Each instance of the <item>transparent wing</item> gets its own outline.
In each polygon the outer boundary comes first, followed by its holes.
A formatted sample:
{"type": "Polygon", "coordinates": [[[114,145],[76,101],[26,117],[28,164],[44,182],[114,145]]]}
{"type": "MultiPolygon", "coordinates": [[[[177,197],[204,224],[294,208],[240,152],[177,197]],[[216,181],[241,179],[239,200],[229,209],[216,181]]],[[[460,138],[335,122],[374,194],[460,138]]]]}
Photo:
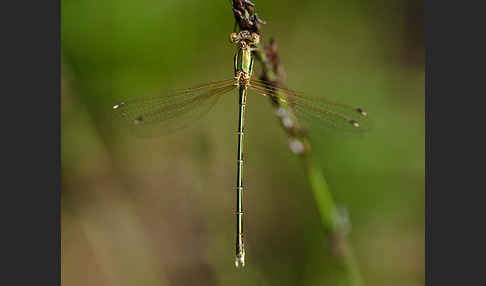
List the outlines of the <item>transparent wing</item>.
{"type": "Polygon", "coordinates": [[[193,122],[198,120],[209,111],[217,102],[222,95],[236,88],[233,78],[221,81],[210,83],[186,89],[170,91],[162,95],[148,96],[138,98],[121,102],[112,107],[115,121],[121,123],[122,128],[129,128],[134,135],[141,137],[152,137],[167,134],[188,126],[193,122]]]}
{"type": "Polygon", "coordinates": [[[345,133],[362,133],[367,131],[372,127],[367,112],[362,109],[343,104],[335,103],[320,97],[313,97],[305,96],[301,93],[297,92],[281,87],[272,86],[272,83],[251,79],[249,87],[250,89],[262,95],[276,97],[275,99],[282,103],[286,103],[291,107],[299,121],[303,122],[304,126],[325,131],[337,131],[345,133]],[[277,96],[275,92],[279,92],[277,96]]]}

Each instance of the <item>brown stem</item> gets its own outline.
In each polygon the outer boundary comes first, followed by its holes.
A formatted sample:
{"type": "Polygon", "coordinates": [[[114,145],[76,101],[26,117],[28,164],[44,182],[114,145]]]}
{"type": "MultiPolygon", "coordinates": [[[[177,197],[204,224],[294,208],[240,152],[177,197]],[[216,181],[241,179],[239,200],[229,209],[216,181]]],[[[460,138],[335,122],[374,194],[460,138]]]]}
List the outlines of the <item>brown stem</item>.
{"type": "MultiPolygon", "coordinates": [[[[349,229],[349,225],[337,208],[324,176],[321,168],[316,165],[311,156],[311,144],[306,132],[297,122],[290,128],[283,124],[283,120],[285,116],[281,116],[281,125],[287,134],[291,143],[291,149],[301,157],[317,206],[320,215],[323,228],[329,238],[329,244],[331,253],[347,266],[350,285],[363,285],[358,265],[355,258],[351,247],[347,242],[347,233],[349,229]],[[292,149],[292,143],[301,143],[302,149],[292,149]]],[[[263,40],[259,45],[255,51],[256,58],[262,65],[262,74],[260,79],[269,83],[270,88],[274,86],[284,87],[286,75],[282,65],[278,54],[276,41],[272,38],[268,45],[263,45],[263,40]]],[[[248,30],[259,34],[261,39],[261,24],[265,22],[258,18],[254,10],[254,4],[247,0],[232,0],[235,20],[241,30],[248,30]]],[[[276,96],[269,97],[275,109],[286,109],[285,114],[292,114],[291,106],[282,106],[277,93],[276,96]]],[[[291,118],[296,121],[295,117],[291,118]]]]}

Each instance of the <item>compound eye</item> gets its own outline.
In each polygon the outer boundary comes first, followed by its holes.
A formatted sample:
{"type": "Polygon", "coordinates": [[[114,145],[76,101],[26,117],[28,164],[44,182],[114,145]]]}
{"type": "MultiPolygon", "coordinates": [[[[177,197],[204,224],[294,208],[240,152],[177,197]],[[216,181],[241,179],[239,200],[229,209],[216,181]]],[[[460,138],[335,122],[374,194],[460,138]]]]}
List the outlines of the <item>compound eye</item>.
{"type": "Polygon", "coordinates": [[[231,43],[235,43],[241,40],[240,39],[240,38],[238,34],[236,33],[231,33],[230,36],[230,41],[231,43]]]}
{"type": "Polygon", "coordinates": [[[252,33],[251,36],[252,41],[254,45],[258,44],[260,39],[259,35],[255,33],[252,33]]]}

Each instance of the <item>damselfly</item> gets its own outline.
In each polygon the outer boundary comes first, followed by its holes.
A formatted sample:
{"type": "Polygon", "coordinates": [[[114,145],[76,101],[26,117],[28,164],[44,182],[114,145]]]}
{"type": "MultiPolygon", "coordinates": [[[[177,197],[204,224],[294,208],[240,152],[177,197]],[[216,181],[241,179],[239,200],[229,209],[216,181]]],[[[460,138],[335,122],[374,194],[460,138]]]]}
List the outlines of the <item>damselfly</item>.
{"type": "Polygon", "coordinates": [[[264,96],[269,96],[281,106],[290,107],[290,109],[278,108],[277,113],[286,128],[292,128],[298,119],[305,121],[309,119],[326,128],[352,131],[366,129],[368,124],[367,113],[359,108],[355,108],[342,104],[336,104],[320,98],[311,98],[285,88],[276,86],[267,82],[251,78],[253,72],[254,54],[260,39],[258,34],[245,31],[230,34],[230,42],[237,44],[237,51],[234,58],[234,78],[210,83],[157,96],[144,97],[128,101],[121,102],[113,106],[113,109],[120,118],[127,122],[141,135],[153,135],[181,127],[189,121],[197,119],[209,110],[222,95],[237,89],[239,97],[239,116],[237,133],[238,137],[237,158],[236,203],[236,266],[244,266],[245,260],[245,252],[243,240],[243,224],[242,220],[243,212],[242,204],[243,184],[243,148],[245,128],[245,115],[247,103],[247,94],[249,90],[264,96]]]}

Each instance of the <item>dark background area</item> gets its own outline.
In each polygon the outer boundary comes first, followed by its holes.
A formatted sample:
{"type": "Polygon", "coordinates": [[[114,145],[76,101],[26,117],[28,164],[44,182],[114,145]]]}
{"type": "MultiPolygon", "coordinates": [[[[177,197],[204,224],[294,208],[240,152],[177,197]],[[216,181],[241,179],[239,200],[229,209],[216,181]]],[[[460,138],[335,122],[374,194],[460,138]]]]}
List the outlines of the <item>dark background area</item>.
{"type": "MultiPolygon", "coordinates": [[[[64,0],[61,4],[62,75],[61,114],[62,206],[62,281],[64,285],[249,285],[341,285],[342,268],[329,253],[314,202],[299,161],[287,148],[286,136],[280,128],[267,99],[256,96],[249,96],[245,204],[246,211],[247,267],[242,271],[234,269],[234,198],[237,98],[229,94],[199,123],[173,135],[147,140],[123,136],[105,120],[113,104],[121,98],[134,97],[171,88],[180,88],[232,76],[234,47],[227,42],[234,23],[230,1],[124,1],[64,0]]],[[[256,11],[268,24],[263,26],[263,41],[275,36],[287,78],[287,86],[307,94],[367,108],[374,128],[363,137],[328,137],[313,133],[314,148],[337,203],[347,209],[352,225],[350,237],[366,285],[424,285],[425,114],[424,85],[423,1],[259,1],[255,0],[256,11]]]]}

